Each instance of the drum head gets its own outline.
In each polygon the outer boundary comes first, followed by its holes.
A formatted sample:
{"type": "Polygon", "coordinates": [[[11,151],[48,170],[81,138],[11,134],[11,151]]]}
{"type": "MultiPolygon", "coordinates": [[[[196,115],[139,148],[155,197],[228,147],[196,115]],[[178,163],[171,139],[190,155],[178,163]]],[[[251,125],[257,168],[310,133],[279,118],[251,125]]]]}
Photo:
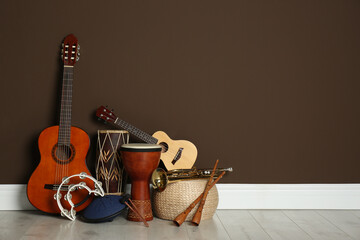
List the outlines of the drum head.
{"type": "Polygon", "coordinates": [[[120,151],[137,152],[157,152],[162,150],[162,148],[161,146],[156,144],[138,143],[132,143],[130,144],[125,144],[121,145],[120,151]]]}

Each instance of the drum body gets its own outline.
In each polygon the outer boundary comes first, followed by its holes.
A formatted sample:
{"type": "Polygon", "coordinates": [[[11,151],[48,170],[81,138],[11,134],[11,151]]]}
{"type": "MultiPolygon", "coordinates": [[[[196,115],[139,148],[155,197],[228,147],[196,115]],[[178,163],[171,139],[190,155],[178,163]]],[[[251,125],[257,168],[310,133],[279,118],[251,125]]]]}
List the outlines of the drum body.
{"type": "MultiPolygon", "coordinates": [[[[131,190],[132,200],[136,207],[147,222],[153,219],[153,217],[150,196],[150,190],[149,185],[152,172],[156,169],[160,161],[161,147],[160,145],[150,144],[123,144],[120,149],[121,155],[125,169],[131,180],[131,190]]],[[[141,221],[141,219],[129,208],[128,220],[133,221],[141,221]]]]}
{"type": "Polygon", "coordinates": [[[126,190],[127,176],[123,166],[122,160],[120,156],[120,146],[129,142],[129,132],[122,130],[98,130],[97,149],[96,176],[97,180],[101,182],[106,195],[120,195],[124,194],[126,190]]]}

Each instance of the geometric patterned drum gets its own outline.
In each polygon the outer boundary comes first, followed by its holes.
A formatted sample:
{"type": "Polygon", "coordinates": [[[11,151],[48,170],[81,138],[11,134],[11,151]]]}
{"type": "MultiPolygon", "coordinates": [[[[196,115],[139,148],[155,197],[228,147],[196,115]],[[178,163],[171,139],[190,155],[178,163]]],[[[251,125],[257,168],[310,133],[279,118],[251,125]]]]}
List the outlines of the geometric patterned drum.
{"type": "Polygon", "coordinates": [[[126,191],[127,175],[124,169],[119,150],[122,144],[128,144],[129,140],[129,132],[122,130],[98,130],[97,149],[96,175],[96,179],[101,182],[106,195],[123,195],[126,191]]]}

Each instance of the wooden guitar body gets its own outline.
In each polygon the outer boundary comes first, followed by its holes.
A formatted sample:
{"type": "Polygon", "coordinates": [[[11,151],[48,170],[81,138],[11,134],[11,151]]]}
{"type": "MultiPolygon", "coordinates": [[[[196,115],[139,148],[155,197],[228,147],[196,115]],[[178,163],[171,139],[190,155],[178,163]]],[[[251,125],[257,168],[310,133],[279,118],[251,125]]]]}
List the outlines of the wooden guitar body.
{"type": "MultiPolygon", "coordinates": [[[[61,146],[58,145],[59,126],[52,126],[42,131],[39,137],[38,142],[41,157],[40,162],[28,181],[27,190],[27,195],[31,204],[40,210],[49,213],[61,213],[54,198],[57,189],[46,189],[45,185],[52,185],[61,184],[63,177],[66,177],[83,172],[91,175],[86,165],[85,157],[86,157],[89,147],[89,137],[84,131],[76,127],[71,127],[71,149],[64,150],[69,153],[67,159],[56,156],[61,156],[61,146]]],[[[88,197],[88,190],[75,190],[72,195],[72,201],[75,205],[88,197]]],[[[74,184],[82,181],[92,188],[93,188],[94,184],[91,180],[87,179],[80,180],[81,179],[76,179],[68,184],[74,184]]],[[[92,199],[90,198],[74,210],[80,211],[90,204],[92,199]]],[[[62,198],[61,201],[62,205],[66,208],[70,208],[70,204],[62,198]]],[[[64,197],[66,191],[62,191],[64,197]]]]}
{"type": "Polygon", "coordinates": [[[196,160],[197,156],[197,149],[195,145],[189,141],[185,140],[172,140],[165,132],[161,131],[156,131],[152,136],[158,140],[157,144],[161,145],[163,148],[161,155],[161,159],[165,166],[167,170],[182,169],[187,169],[191,168],[194,164],[196,160]]]}

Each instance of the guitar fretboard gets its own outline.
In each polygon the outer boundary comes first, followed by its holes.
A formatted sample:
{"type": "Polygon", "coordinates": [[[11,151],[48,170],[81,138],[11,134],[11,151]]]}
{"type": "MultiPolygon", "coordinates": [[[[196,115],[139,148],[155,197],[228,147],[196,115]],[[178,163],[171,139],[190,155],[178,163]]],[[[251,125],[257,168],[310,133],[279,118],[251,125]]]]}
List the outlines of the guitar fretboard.
{"type": "Polygon", "coordinates": [[[122,128],[126,130],[140,139],[147,143],[154,144],[156,144],[158,141],[159,140],[146,133],[137,128],[130,124],[118,118],[115,118],[117,119],[113,122],[118,125],[122,128]]]}
{"type": "Polygon", "coordinates": [[[70,146],[71,128],[71,121],[72,99],[72,91],[73,75],[74,71],[72,66],[64,66],[63,74],[62,93],[61,100],[60,115],[59,132],[58,139],[58,143],[63,145],[70,146]]]}

